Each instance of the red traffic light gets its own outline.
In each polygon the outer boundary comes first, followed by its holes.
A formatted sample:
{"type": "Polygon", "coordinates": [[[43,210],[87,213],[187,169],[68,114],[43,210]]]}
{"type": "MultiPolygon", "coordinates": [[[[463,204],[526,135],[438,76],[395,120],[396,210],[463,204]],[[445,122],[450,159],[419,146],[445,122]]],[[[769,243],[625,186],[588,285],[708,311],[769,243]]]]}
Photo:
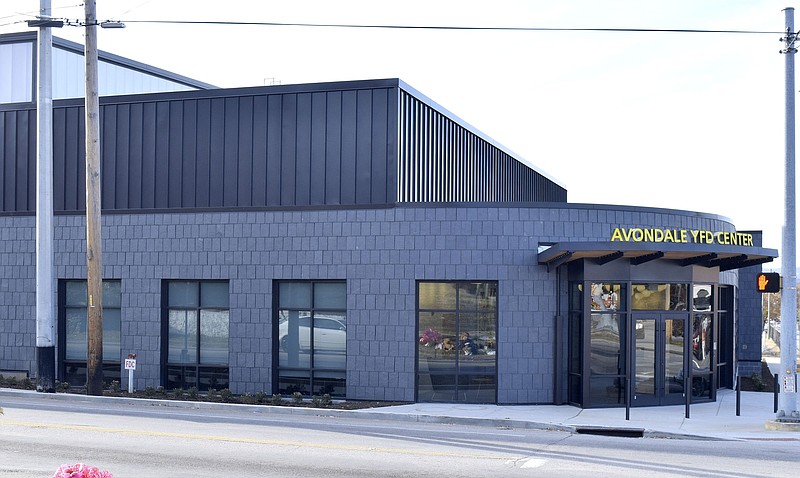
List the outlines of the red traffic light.
{"type": "Polygon", "coordinates": [[[766,293],[773,293],[780,292],[781,288],[781,278],[779,273],[760,273],[757,277],[756,287],[759,292],[766,293]]]}

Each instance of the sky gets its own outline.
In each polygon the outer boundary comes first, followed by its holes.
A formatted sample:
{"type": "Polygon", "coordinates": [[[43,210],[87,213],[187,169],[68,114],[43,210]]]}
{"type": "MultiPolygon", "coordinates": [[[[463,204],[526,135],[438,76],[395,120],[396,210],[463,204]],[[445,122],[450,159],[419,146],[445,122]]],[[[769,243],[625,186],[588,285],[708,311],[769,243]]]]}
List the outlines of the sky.
{"type": "MultiPolygon", "coordinates": [[[[567,188],[569,202],[654,207],[711,213],[731,219],[739,231],[763,230],[765,247],[781,250],[782,227],[785,222],[786,55],[780,54],[787,3],[755,0],[405,0],[399,3],[374,0],[97,0],[98,19],[126,22],[126,29],[98,29],[99,49],[222,87],[232,87],[385,78],[399,78],[567,188]],[[269,26],[187,25],[147,23],[166,20],[425,26],[718,30],[776,32],[756,34],[649,32],[443,30],[269,26]]],[[[39,0],[3,0],[0,4],[0,33],[29,30],[24,22],[39,12],[39,0]]],[[[81,20],[85,12],[79,0],[52,0],[54,17],[81,20]]],[[[83,43],[84,28],[66,27],[53,31],[56,36],[83,43]]]]}

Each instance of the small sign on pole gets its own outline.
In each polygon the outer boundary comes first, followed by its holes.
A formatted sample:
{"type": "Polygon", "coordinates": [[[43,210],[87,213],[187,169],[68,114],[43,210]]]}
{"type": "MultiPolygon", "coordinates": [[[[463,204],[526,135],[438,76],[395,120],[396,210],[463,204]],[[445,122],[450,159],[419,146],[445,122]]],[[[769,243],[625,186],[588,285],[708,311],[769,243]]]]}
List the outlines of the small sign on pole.
{"type": "Polygon", "coordinates": [[[128,370],[129,374],[128,379],[128,392],[130,393],[134,391],[133,384],[134,372],[136,368],[136,353],[128,354],[128,355],[124,362],[124,366],[126,370],[128,370]]]}
{"type": "MultiPolygon", "coordinates": [[[[796,391],[795,384],[795,377],[793,373],[788,373],[784,376],[783,385],[783,392],[788,393],[793,393],[796,391]]],[[[790,372],[792,371],[787,371],[790,372]]]]}
{"type": "Polygon", "coordinates": [[[135,370],[136,368],[136,359],[134,358],[129,358],[125,360],[125,369],[128,370],[135,370]]]}

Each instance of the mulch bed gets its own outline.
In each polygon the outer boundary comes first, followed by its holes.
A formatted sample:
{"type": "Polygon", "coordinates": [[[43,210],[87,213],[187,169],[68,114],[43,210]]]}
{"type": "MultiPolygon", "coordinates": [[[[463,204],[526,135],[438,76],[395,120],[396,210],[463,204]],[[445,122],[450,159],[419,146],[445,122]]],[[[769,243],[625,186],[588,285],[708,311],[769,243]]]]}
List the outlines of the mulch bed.
{"type": "Polygon", "coordinates": [[[755,374],[750,377],[741,377],[741,391],[772,392],[774,388],[774,377],[766,362],[762,360],[761,365],[761,375],[755,374]]]}

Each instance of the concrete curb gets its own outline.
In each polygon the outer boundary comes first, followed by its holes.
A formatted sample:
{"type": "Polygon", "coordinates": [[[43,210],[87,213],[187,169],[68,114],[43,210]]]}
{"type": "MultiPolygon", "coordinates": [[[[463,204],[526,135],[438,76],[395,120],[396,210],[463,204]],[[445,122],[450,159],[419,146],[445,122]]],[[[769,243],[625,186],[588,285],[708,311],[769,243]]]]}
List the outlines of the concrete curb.
{"type": "Polygon", "coordinates": [[[800,421],[784,421],[773,420],[765,422],[765,426],[766,430],[775,431],[783,431],[800,432],[800,421]]]}
{"type": "MultiPolygon", "coordinates": [[[[0,397],[11,397],[35,400],[39,402],[53,401],[79,403],[112,403],[133,407],[170,408],[186,410],[220,411],[246,413],[252,415],[283,415],[312,416],[416,423],[479,426],[500,429],[527,429],[564,432],[574,434],[587,433],[587,429],[592,429],[605,436],[630,436],[632,428],[588,425],[572,425],[511,419],[483,418],[391,412],[368,409],[350,410],[272,405],[256,405],[210,402],[203,402],[123,397],[92,396],[66,393],[42,393],[34,391],[0,388],[0,397]]],[[[668,432],[646,429],[635,429],[643,438],[719,441],[728,441],[725,438],[668,432]]]]}
{"type": "Polygon", "coordinates": [[[273,405],[257,405],[226,403],[119,397],[94,396],[64,393],[41,393],[33,391],[10,389],[0,389],[0,399],[4,396],[20,398],[31,398],[38,401],[57,401],[78,403],[82,402],[91,403],[113,402],[120,405],[160,408],[190,409],[212,411],[233,411],[267,415],[272,414],[282,415],[319,416],[426,423],[477,425],[498,428],[520,428],[539,429],[574,432],[576,427],[555,424],[505,419],[487,419],[418,414],[383,412],[372,409],[351,410],[273,405]]]}

